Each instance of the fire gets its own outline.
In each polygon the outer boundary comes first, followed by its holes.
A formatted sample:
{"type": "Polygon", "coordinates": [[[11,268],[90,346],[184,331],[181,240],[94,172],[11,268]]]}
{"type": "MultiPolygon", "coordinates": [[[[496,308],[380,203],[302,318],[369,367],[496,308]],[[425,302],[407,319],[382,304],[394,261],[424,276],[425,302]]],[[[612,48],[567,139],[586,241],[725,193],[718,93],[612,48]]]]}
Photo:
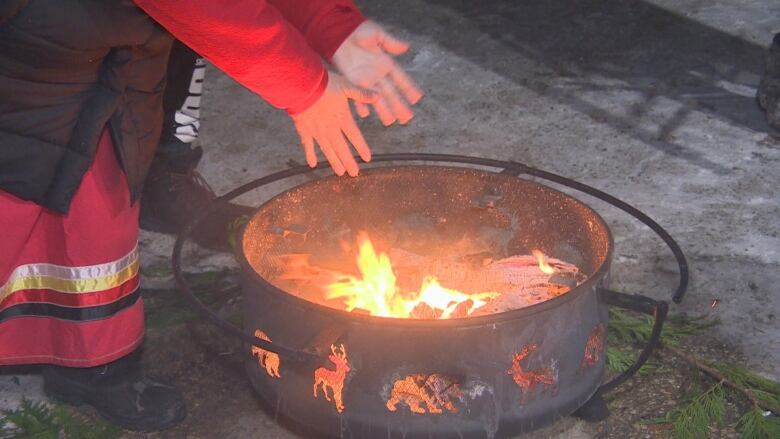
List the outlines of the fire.
{"type": "Polygon", "coordinates": [[[553,274],[555,271],[555,269],[547,263],[545,255],[538,249],[532,250],[532,254],[537,260],[539,264],[539,267],[542,272],[546,274],[553,274]]]}
{"type": "MultiPolygon", "coordinates": [[[[395,271],[389,255],[378,250],[364,231],[357,235],[356,274],[350,274],[312,264],[309,254],[293,253],[281,256],[278,263],[284,270],[279,279],[290,284],[284,287],[301,291],[310,300],[327,302],[331,306],[341,307],[347,311],[383,317],[423,319],[439,319],[458,318],[513,309],[563,294],[571,288],[569,284],[557,284],[550,275],[556,272],[561,279],[577,279],[580,274],[576,266],[554,259],[548,259],[540,250],[532,250],[533,255],[512,256],[477,266],[464,262],[455,255],[448,261],[457,261],[445,266],[445,282],[463,285],[472,291],[456,289],[444,285],[433,273],[442,274],[442,266],[428,265],[428,261],[440,261],[444,259],[428,259],[424,256],[401,251],[394,256],[399,258],[398,271],[395,271]],[[411,277],[409,267],[417,267],[411,277]],[[419,282],[420,287],[414,290],[414,282],[419,282]],[[404,278],[399,283],[398,273],[404,278]]],[[[349,244],[343,243],[342,247],[345,255],[351,251],[349,244]]]]}
{"type": "Polygon", "coordinates": [[[359,253],[357,259],[357,266],[361,274],[360,278],[350,275],[342,275],[337,281],[326,286],[326,299],[343,299],[347,311],[361,310],[375,316],[408,318],[422,309],[431,309],[431,315],[442,319],[451,318],[455,311],[464,309],[467,315],[501,294],[496,292],[466,293],[443,287],[434,276],[428,276],[423,279],[421,288],[416,292],[406,292],[399,291],[389,256],[384,253],[378,253],[367,234],[361,233],[358,238],[359,253]]]}

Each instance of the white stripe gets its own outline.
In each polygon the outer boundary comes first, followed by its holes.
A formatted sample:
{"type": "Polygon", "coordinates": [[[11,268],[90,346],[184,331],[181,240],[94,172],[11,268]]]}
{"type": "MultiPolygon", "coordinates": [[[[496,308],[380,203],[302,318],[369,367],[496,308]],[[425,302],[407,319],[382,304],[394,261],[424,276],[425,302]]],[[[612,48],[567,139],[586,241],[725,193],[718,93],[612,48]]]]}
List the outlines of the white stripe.
{"type": "Polygon", "coordinates": [[[13,271],[4,285],[0,287],[0,291],[4,291],[8,285],[16,279],[24,277],[44,276],[68,280],[79,280],[100,278],[116,274],[122,271],[134,263],[138,260],[138,250],[137,245],[130,253],[118,260],[108,263],[89,266],[71,267],[45,263],[30,264],[19,266],[13,271]]]}

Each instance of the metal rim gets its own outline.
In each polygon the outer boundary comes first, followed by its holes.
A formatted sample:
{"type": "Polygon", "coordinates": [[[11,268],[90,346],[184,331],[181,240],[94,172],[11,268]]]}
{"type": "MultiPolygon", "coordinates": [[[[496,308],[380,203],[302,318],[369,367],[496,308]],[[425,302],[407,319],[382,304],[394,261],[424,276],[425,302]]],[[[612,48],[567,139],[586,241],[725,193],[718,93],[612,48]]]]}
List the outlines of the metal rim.
{"type": "MultiPolygon", "coordinates": [[[[554,182],[592,196],[620,209],[647,226],[665,242],[674,255],[679,267],[679,282],[673,294],[673,302],[681,303],[687,288],[689,273],[687,261],[680,247],[665,229],[645,214],[627,203],[596,188],[559,175],[528,166],[521,163],[467,156],[419,153],[403,153],[379,155],[373,157],[373,162],[412,161],[461,163],[503,169],[500,173],[515,176],[522,174],[529,175],[554,182]]],[[[302,165],[273,173],[240,186],[215,199],[213,203],[183,227],[175,242],[172,254],[172,267],[176,283],[186,300],[195,311],[228,334],[232,335],[251,345],[272,351],[291,359],[301,361],[318,359],[320,353],[291,348],[267,341],[246,333],[241,329],[223,320],[201,302],[197,298],[184,277],[181,262],[181,251],[184,243],[190,236],[193,230],[200,222],[224,203],[259,187],[287,178],[312,172],[312,169],[302,165]]],[[[320,162],[319,165],[326,166],[327,162],[320,162]]]]}
{"type": "MultiPolygon", "coordinates": [[[[451,319],[413,319],[357,314],[307,300],[279,288],[259,274],[250,264],[242,247],[246,237],[246,224],[241,231],[241,238],[235,252],[242,270],[252,273],[252,282],[271,293],[276,297],[289,303],[342,319],[348,318],[356,323],[400,327],[413,329],[424,328],[430,329],[441,328],[462,328],[503,322],[530,316],[556,308],[593,290],[611,266],[614,244],[612,233],[605,221],[594,209],[577,199],[554,188],[533,181],[523,180],[528,183],[556,193],[591,213],[605,231],[608,239],[606,254],[600,264],[584,282],[566,293],[548,300],[517,309],[481,316],[451,319]]],[[[258,208],[257,213],[270,203],[285,195],[286,191],[269,199],[258,208]]],[[[406,165],[402,167],[437,167],[443,169],[465,169],[455,167],[420,165],[406,165]]],[[[317,180],[304,183],[294,187],[299,190],[322,180],[317,180]]],[[[499,173],[492,173],[495,177],[516,178],[509,176],[503,176],[499,173]]],[[[470,171],[486,173],[491,172],[465,168],[470,171]]],[[[378,169],[387,168],[392,169],[400,166],[386,166],[378,169]]],[[[335,179],[340,177],[327,176],[326,179],[335,179]]]]}

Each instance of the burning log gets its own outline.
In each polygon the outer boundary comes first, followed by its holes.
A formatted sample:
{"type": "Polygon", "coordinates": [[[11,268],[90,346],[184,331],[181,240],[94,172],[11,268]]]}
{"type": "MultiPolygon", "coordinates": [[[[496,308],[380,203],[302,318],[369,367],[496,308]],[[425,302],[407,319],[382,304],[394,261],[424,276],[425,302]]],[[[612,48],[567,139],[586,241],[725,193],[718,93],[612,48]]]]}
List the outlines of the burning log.
{"type": "Polygon", "coordinates": [[[413,308],[410,314],[409,318],[420,319],[436,319],[440,318],[443,312],[442,310],[436,309],[424,302],[420,302],[413,308]]]}
{"type": "Polygon", "coordinates": [[[280,262],[288,265],[279,279],[291,283],[285,289],[302,292],[309,300],[316,299],[318,290],[321,303],[333,306],[342,303],[347,311],[365,313],[378,316],[423,319],[460,318],[498,313],[526,307],[564,294],[587,278],[576,266],[557,259],[548,258],[536,249],[532,255],[518,255],[496,260],[479,246],[462,240],[454,243],[449,247],[460,249],[460,253],[447,253],[440,249],[432,256],[425,256],[397,247],[392,248],[386,253],[378,252],[364,232],[358,236],[357,266],[361,276],[351,275],[311,264],[308,255],[282,255],[280,262]]]}

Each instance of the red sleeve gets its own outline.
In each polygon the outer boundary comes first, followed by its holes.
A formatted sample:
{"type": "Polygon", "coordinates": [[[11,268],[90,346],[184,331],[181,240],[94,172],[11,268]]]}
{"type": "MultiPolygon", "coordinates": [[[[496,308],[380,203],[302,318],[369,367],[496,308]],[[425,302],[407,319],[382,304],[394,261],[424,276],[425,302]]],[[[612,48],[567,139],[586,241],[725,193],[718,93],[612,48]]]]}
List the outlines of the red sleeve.
{"type": "Polygon", "coordinates": [[[286,109],[292,113],[305,110],[321,95],[327,84],[327,73],[319,57],[308,45],[300,33],[283,18],[278,10],[263,0],[135,0],[136,4],[175,36],[244,86],[261,96],[275,107],[286,109]]]}
{"type": "Polygon", "coordinates": [[[286,19],[302,33],[310,46],[326,60],[331,61],[334,53],[345,39],[366,19],[351,0],[269,0],[281,13],[286,19]]]}

